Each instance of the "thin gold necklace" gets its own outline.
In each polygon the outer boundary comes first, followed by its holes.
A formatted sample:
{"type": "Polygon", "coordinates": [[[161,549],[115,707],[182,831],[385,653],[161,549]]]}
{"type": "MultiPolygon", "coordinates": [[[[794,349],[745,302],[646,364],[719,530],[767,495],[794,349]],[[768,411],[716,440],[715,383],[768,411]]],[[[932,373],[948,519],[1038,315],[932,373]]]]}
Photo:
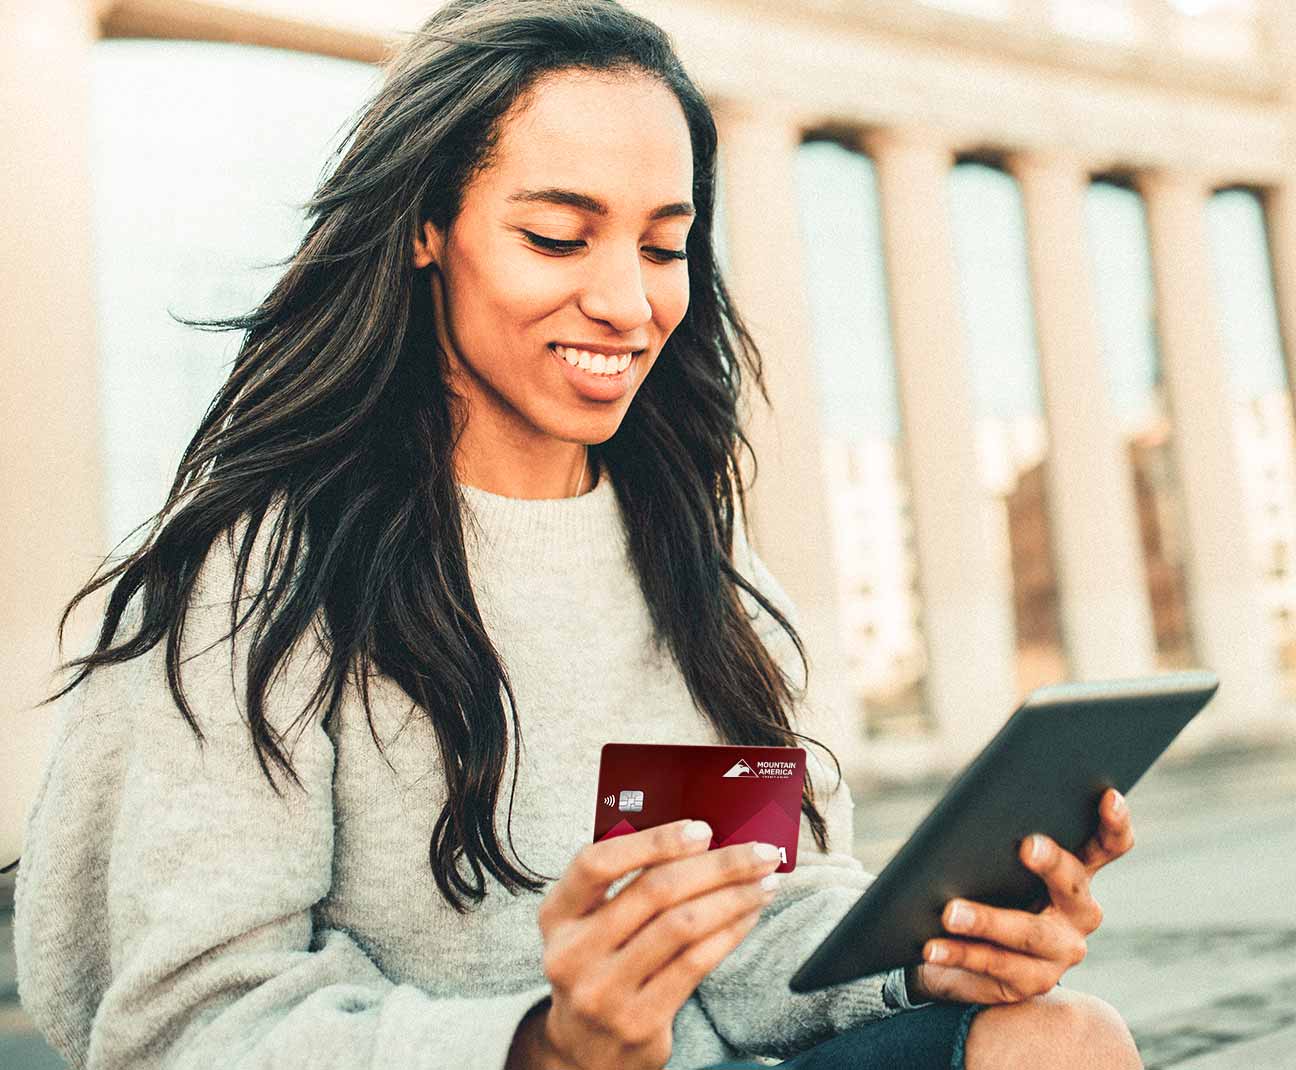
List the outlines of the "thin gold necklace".
{"type": "Polygon", "coordinates": [[[576,483],[576,487],[572,495],[575,496],[579,495],[581,485],[583,481],[588,460],[588,446],[586,446],[581,470],[576,483]]]}

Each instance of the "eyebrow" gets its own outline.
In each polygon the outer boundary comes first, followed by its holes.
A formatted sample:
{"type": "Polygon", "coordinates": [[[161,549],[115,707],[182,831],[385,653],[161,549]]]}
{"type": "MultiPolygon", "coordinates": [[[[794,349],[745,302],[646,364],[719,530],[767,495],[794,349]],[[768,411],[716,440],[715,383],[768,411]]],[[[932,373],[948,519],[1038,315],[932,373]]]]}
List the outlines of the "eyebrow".
{"type": "MultiPolygon", "coordinates": [[[[520,190],[508,196],[508,202],[531,203],[545,203],[571,207],[604,217],[610,213],[606,203],[591,195],[563,188],[547,187],[534,190],[520,190]]],[[[652,211],[648,217],[652,220],[695,216],[695,209],[691,203],[682,201],[665,204],[652,211]]]]}

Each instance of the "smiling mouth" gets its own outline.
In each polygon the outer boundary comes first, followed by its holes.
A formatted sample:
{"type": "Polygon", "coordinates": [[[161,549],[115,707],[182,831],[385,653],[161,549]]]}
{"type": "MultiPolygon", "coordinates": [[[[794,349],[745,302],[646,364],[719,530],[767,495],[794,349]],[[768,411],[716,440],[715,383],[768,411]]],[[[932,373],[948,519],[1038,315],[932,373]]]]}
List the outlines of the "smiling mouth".
{"type": "Polygon", "coordinates": [[[624,373],[646,350],[639,350],[628,353],[610,356],[551,343],[548,348],[567,364],[594,376],[614,378],[624,373]]]}

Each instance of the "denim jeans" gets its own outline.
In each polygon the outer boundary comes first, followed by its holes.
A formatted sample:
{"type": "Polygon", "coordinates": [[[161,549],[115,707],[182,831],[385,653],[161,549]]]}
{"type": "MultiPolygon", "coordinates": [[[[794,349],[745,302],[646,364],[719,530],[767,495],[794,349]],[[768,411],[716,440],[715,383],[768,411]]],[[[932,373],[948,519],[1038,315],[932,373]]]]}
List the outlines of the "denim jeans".
{"type": "MultiPolygon", "coordinates": [[[[777,1064],[782,1070],[964,1070],[964,1048],[972,1019],[985,1005],[939,1002],[857,1026],[777,1064]]],[[[768,1065],[752,1062],[727,1062],[713,1065],[705,1070],[761,1070],[768,1065]]]]}

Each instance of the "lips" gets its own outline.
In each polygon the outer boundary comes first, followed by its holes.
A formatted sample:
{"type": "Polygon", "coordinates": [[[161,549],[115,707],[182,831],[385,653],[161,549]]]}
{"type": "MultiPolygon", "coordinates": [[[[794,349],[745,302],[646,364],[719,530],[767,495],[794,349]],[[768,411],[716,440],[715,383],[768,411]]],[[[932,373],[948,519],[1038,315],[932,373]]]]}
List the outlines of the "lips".
{"type": "Polygon", "coordinates": [[[570,364],[551,343],[548,347],[552,358],[558,365],[565,379],[576,393],[587,400],[604,402],[615,401],[625,396],[638,376],[638,367],[642,358],[634,356],[626,368],[616,373],[595,373],[570,364]]]}
{"type": "Polygon", "coordinates": [[[548,348],[557,357],[569,366],[598,377],[614,377],[624,372],[636,359],[637,353],[625,351],[619,354],[608,354],[565,346],[560,343],[551,343],[548,348]]]}

